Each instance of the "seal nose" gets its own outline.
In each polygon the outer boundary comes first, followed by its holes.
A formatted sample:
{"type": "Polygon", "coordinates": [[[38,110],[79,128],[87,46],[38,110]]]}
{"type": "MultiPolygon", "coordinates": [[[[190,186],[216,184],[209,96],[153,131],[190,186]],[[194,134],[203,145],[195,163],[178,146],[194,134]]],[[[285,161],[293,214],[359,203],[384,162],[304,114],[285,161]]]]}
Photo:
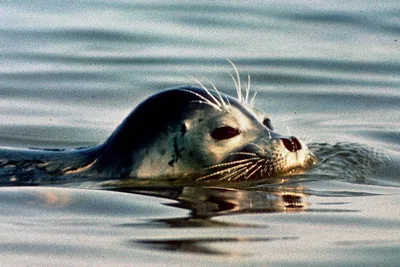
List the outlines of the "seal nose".
{"type": "Polygon", "coordinates": [[[292,136],[293,137],[285,138],[281,138],[282,141],[285,148],[292,152],[295,152],[302,149],[302,146],[298,139],[296,137],[292,136]]]}

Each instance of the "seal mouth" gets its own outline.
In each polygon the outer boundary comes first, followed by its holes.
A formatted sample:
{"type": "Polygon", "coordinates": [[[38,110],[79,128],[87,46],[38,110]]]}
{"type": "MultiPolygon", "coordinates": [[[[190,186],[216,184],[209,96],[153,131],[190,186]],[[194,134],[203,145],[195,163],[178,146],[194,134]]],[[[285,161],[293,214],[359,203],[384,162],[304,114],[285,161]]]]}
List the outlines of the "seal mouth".
{"type": "MultiPolygon", "coordinates": [[[[316,165],[317,161],[316,157],[305,145],[301,145],[300,141],[293,141],[294,145],[291,145],[283,143],[285,148],[289,152],[282,153],[282,146],[279,145],[279,142],[275,142],[275,150],[265,149],[262,151],[252,152],[247,150],[231,153],[225,161],[200,170],[201,175],[196,178],[196,181],[208,181],[212,180],[225,181],[240,181],[259,180],[286,175],[295,175],[302,174],[309,170],[316,165]],[[291,148],[295,146],[297,147],[290,150],[287,147],[291,148]],[[300,146],[301,150],[297,150],[300,146]]],[[[259,148],[260,146],[252,144],[253,147],[259,148]]],[[[285,142],[289,141],[281,141],[285,142]]]]}

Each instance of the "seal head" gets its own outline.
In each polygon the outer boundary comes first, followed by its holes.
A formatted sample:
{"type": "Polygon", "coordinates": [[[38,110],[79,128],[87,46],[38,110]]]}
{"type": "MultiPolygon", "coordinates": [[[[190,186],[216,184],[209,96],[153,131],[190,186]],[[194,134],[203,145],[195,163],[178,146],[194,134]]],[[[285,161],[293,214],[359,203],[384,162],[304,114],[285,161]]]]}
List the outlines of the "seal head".
{"type": "Polygon", "coordinates": [[[139,179],[191,177],[197,180],[239,180],[260,179],[305,170],[311,167],[316,161],[315,157],[303,142],[293,136],[287,137],[279,135],[273,131],[270,118],[247,103],[215,91],[194,87],[186,86],[165,91],[151,97],[139,105],[122,123],[101,147],[97,157],[88,171],[111,177],[134,177],[139,179]]]}

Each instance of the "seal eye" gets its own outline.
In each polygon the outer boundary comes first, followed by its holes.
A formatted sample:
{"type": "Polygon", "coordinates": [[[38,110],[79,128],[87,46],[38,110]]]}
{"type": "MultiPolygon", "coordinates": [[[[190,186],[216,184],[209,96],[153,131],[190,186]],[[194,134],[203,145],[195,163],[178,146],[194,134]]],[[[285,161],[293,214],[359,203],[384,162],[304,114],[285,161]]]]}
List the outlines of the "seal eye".
{"type": "Polygon", "coordinates": [[[270,119],[269,118],[265,118],[263,121],[263,125],[267,127],[268,129],[273,130],[273,127],[270,119]]]}
{"type": "Polygon", "coordinates": [[[211,133],[211,137],[217,140],[223,140],[232,138],[239,134],[240,132],[239,130],[228,126],[223,126],[213,130],[211,133]]]}

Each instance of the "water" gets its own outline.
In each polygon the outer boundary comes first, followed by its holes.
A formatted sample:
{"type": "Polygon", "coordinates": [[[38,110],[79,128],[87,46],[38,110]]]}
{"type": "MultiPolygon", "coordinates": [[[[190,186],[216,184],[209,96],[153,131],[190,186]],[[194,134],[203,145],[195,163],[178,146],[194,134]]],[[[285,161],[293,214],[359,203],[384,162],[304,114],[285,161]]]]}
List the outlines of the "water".
{"type": "Polygon", "coordinates": [[[91,190],[83,188],[49,187],[4,187],[0,189],[0,224],[4,230],[0,235],[0,260],[3,265],[123,265],[175,266],[185,264],[200,266],[218,265],[233,266],[297,265],[396,266],[400,259],[400,184],[399,180],[400,168],[400,8],[397,1],[242,1],[195,2],[133,1],[2,1],[0,8],[0,145],[18,147],[72,147],[93,145],[105,140],[131,109],[147,97],[168,87],[194,83],[189,76],[211,79],[221,91],[235,95],[234,85],[227,73],[233,71],[226,59],[231,59],[239,68],[244,80],[251,73],[252,89],[258,92],[256,106],[271,115],[276,132],[302,137],[319,156],[320,164],[307,175],[258,184],[246,189],[192,187],[178,188],[134,188],[128,186],[112,190],[91,190]]]}

